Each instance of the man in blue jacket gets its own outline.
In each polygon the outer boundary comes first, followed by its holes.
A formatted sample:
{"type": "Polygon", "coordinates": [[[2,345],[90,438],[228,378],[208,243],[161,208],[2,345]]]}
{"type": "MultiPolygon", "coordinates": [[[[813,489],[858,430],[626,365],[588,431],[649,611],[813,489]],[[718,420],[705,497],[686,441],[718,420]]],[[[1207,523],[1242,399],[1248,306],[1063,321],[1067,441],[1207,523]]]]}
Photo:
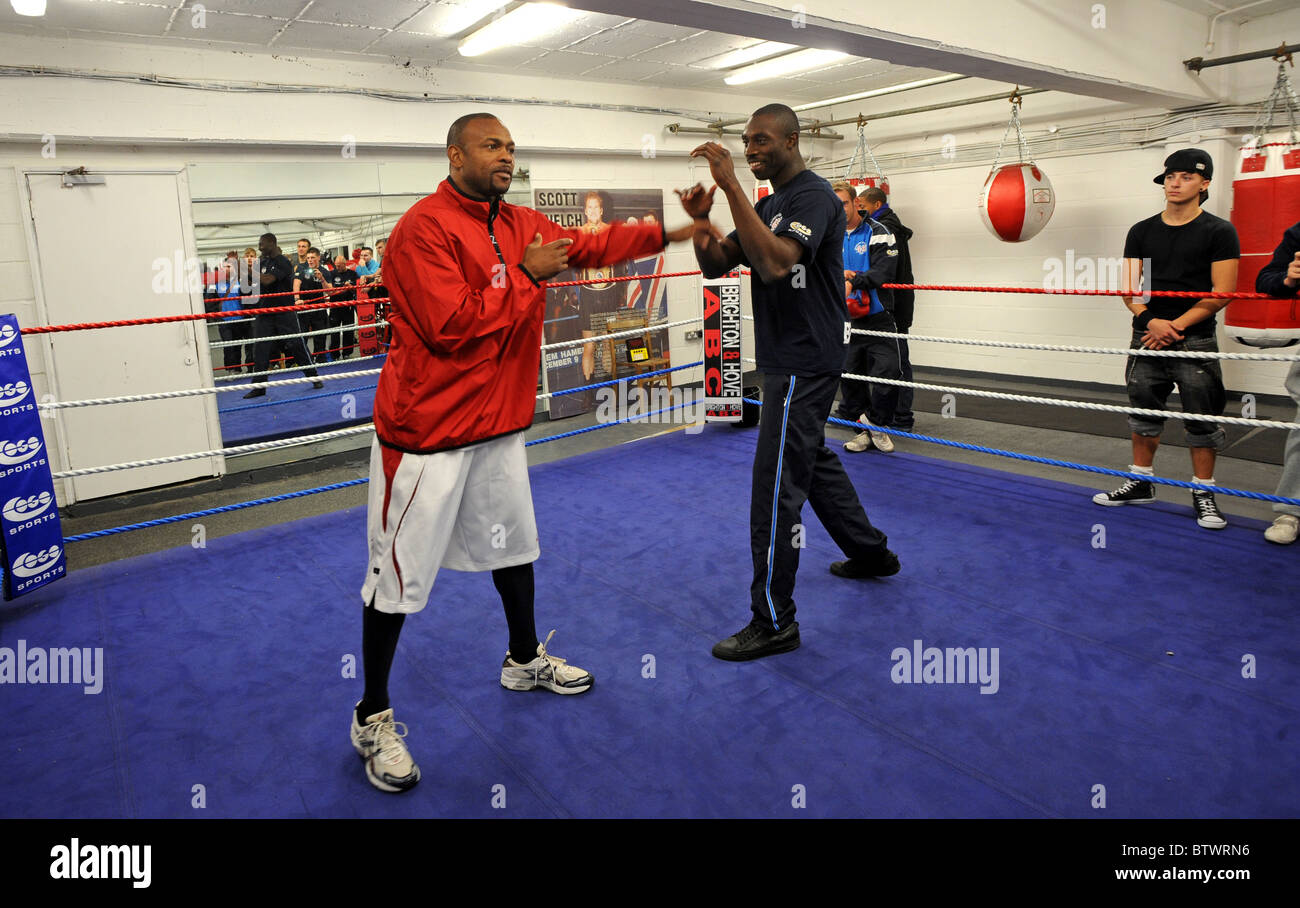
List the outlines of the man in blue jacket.
{"type": "MultiPolygon", "coordinates": [[[[843,204],[846,216],[846,231],[843,241],[843,259],[846,300],[853,328],[887,332],[898,332],[892,313],[893,304],[892,291],[880,288],[882,284],[894,282],[899,254],[895,238],[882,223],[861,215],[854,202],[856,191],[851,184],[840,181],[831,186],[843,204]]],[[[842,396],[836,415],[843,419],[866,424],[864,430],[843,446],[849,452],[862,452],[873,446],[886,454],[895,448],[888,434],[874,428],[892,426],[901,388],[897,385],[869,384],[859,379],[844,378],[842,382],[842,396]]],[[[897,380],[901,378],[901,353],[897,338],[852,334],[843,372],[897,380]]]]}
{"type": "MultiPolygon", "coordinates": [[[[1280,298],[1294,298],[1300,295],[1300,222],[1288,228],[1270,263],[1256,276],[1256,291],[1280,298]]],[[[1278,497],[1300,498],[1300,430],[1292,429],[1288,434],[1284,455],[1283,470],[1276,493],[1278,497]]],[[[1290,544],[1296,541],[1300,524],[1300,506],[1277,503],[1272,506],[1278,515],[1272,525],[1264,533],[1268,541],[1280,544],[1290,544]]],[[[1297,421],[1300,421],[1300,361],[1290,367],[1284,386],[1297,404],[1297,421]]]]}

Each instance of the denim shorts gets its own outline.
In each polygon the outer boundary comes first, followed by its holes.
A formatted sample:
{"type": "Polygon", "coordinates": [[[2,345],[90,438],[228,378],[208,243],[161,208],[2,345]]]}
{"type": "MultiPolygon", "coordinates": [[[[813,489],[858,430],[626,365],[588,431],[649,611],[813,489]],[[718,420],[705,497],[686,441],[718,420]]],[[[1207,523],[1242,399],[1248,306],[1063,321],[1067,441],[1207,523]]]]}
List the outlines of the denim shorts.
{"type": "MultiPolygon", "coordinates": [[[[1164,410],[1169,397],[1176,385],[1184,412],[1220,416],[1227,402],[1219,360],[1172,357],[1129,356],[1126,367],[1126,385],[1131,406],[1139,408],[1164,410]]],[[[1184,420],[1187,443],[1192,447],[1210,447],[1218,451],[1224,448],[1226,437],[1221,424],[1184,420]]],[[[1137,435],[1158,437],[1161,433],[1165,419],[1130,414],[1128,420],[1131,431],[1137,435]]],[[[1218,352],[1215,336],[1202,337],[1188,336],[1164,349],[1173,350],[1218,352]]],[[[1141,349],[1142,332],[1134,331],[1129,348],[1141,349]]]]}

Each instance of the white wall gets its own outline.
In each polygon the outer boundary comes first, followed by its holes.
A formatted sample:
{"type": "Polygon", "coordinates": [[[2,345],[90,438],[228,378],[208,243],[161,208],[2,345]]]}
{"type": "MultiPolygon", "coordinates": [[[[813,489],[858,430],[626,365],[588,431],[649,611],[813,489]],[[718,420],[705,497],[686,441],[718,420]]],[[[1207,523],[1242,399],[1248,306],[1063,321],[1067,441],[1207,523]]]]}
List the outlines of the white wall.
{"type": "MultiPolygon", "coordinates": [[[[1127,230],[1136,222],[1159,212],[1164,206],[1161,188],[1152,183],[1168,151],[1185,143],[1144,150],[1050,158],[1039,162],[1056,190],[1057,202],[1051,222],[1035,237],[1024,243],[1004,243],[985,228],[978,213],[978,194],[988,172],[988,163],[944,170],[890,174],[891,198],[904,222],[916,232],[911,248],[918,283],[1044,286],[1055,261],[1075,260],[1122,257],[1127,230]]],[[[919,291],[912,333],[1076,346],[1128,347],[1130,315],[1117,297],[919,291]]],[[[1123,356],[1006,350],[918,342],[912,345],[914,364],[1076,381],[1122,384],[1123,356]]],[[[1280,394],[1287,364],[1224,361],[1225,384],[1232,391],[1280,394]]],[[[1198,145],[1210,151],[1222,173],[1213,183],[1206,211],[1228,218],[1232,155],[1229,142],[1202,140],[1198,145]]],[[[1229,340],[1219,327],[1220,346],[1225,351],[1258,352],[1229,340]]]]}
{"type": "MultiPolygon", "coordinates": [[[[228,195],[269,194],[255,179],[268,165],[340,163],[348,135],[356,139],[354,164],[379,166],[382,192],[430,192],[445,171],[440,143],[453,116],[485,107],[499,111],[520,145],[518,163],[532,172],[531,187],[662,188],[667,212],[676,211],[672,189],[707,178],[707,171],[684,156],[702,137],[668,135],[662,127],[677,118],[662,112],[612,111],[474,102],[426,104],[355,98],[283,98],[78,80],[0,78],[0,304],[27,325],[39,321],[21,197],[22,171],[72,168],[168,170],[195,164],[246,165],[249,187],[233,187],[228,195]],[[256,115],[310,104],[331,112],[332,120],[256,115]],[[55,136],[57,156],[43,157],[41,135],[55,136]],[[643,157],[647,135],[654,141],[654,157],[643,157]]],[[[1161,209],[1160,189],[1150,182],[1168,149],[1161,144],[1142,150],[1047,157],[1041,160],[1057,191],[1057,210],[1049,227],[1027,244],[1004,244],[987,232],[978,218],[977,197],[990,161],[958,159],[955,168],[891,172],[896,207],[915,232],[913,254],[918,278],[927,282],[1042,286],[1050,259],[1120,256],[1128,226],[1161,209]]],[[[290,61],[205,51],[0,37],[0,54],[9,62],[36,62],[127,71],[187,71],[198,77],[413,89],[421,83],[386,66],[324,60],[290,61]]],[[[913,332],[1050,343],[1125,346],[1128,315],[1117,299],[922,292],[913,332]]],[[[916,343],[916,364],[1119,385],[1123,357],[1025,352],[916,343]]],[[[528,95],[732,113],[762,104],[762,97],[707,98],[697,93],[532,79],[528,95]]],[[[1299,9],[1242,26],[1218,26],[1215,54],[1254,49],[1300,23],[1299,9]]],[[[888,149],[934,147],[956,118],[942,112],[888,121],[888,149]]],[[[1235,392],[1280,393],[1285,365],[1226,363],[1225,382],[1235,392]]],[[[1232,143],[1202,138],[1221,171],[1208,209],[1226,218],[1230,209],[1228,167],[1232,143]]],[[[1007,108],[999,104],[963,121],[962,143],[1000,136],[1007,108]]],[[[698,312],[693,281],[670,281],[670,319],[698,312]]],[[[825,158],[846,157],[852,148],[853,128],[846,126],[847,142],[806,141],[804,151],[825,158]]],[[[48,393],[47,343],[29,343],[37,395],[48,393]]],[[[1026,98],[1029,127],[1042,131],[1036,98],[1068,124],[1061,95],[1026,98]]],[[[1261,94],[1272,82],[1271,64],[1254,64],[1237,81],[1261,94]]],[[[694,258],[685,244],[668,254],[669,270],[694,270],[694,258]]],[[[695,358],[699,343],[683,341],[684,328],[673,330],[674,359],[695,358]]],[[[1106,118],[1093,99],[1078,100],[1092,122],[1106,118]]],[[[524,92],[524,80],[502,79],[491,90],[524,92]]],[[[439,89],[470,88],[459,74],[449,74],[439,89]]],[[[130,256],[130,237],[104,237],[130,256]]],[[[93,295],[88,293],[86,319],[94,318],[93,295]]],[[[358,192],[375,183],[368,177],[358,180],[358,192]]],[[[738,155],[740,142],[729,137],[726,144],[738,155]]],[[[718,206],[719,219],[729,226],[724,204],[718,206]]],[[[1224,350],[1244,349],[1221,337],[1224,350]]],[[[1108,116],[1135,110],[1115,105],[1108,116]]]]}

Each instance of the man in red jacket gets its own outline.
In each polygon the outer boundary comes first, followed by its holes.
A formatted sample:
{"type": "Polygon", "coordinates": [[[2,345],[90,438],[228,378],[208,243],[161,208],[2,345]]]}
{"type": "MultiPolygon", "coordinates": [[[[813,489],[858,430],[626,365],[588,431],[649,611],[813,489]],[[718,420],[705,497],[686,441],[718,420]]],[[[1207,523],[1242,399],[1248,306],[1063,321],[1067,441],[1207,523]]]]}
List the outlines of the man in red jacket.
{"type": "Polygon", "coordinates": [[[510,690],[546,689],[562,694],[581,694],[593,685],[591,674],[549,654],[535,633],[533,561],[540,555],[522,434],[533,420],[545,297],[541,283],[566,269],[604,266],[659,252],[669,242],[690,239],[692,226],[667,233],[658,225],[613,225],[597,234],[561,228],[539,212],[501,201],[512,181],[515,146],[508,131],[494,115],[479,112],[456,120],[447,137],[450,177],[407,212],[392,231],[384,258],[384,279],[392,300],[389,316],[393,338],[375,397],[368,521],[370,559],[362,592],[365,694],[352,715],[351,742],[365,762],[367,778],[382,791],[406,791],[419,781],[420,771],[407,750],[389,704],[387,681],[404,616],[424,609],[438,569],[490,571],[505,608],[510,640],[500,683],[510,690]]]}

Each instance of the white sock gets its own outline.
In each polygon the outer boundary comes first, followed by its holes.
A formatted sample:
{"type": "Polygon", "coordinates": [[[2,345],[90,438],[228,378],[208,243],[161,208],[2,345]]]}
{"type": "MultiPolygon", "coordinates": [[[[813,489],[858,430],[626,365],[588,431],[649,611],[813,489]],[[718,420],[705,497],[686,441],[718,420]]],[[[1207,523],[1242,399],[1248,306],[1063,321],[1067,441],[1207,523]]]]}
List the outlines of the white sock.
{"type": "Polygon", "coordinates": [[[1194,476],[1191,481],[1201,485],[1214,486],[1216,481],[1213,478],[1205,479],[1198,478],[1194,476]]]}
{"type": "Polygon", "coordinates": [[[1147,476],[1154,476],[1153,467],[1146,467],[1134,465],[1130,465],[1129,472],[1147,476]]]}

